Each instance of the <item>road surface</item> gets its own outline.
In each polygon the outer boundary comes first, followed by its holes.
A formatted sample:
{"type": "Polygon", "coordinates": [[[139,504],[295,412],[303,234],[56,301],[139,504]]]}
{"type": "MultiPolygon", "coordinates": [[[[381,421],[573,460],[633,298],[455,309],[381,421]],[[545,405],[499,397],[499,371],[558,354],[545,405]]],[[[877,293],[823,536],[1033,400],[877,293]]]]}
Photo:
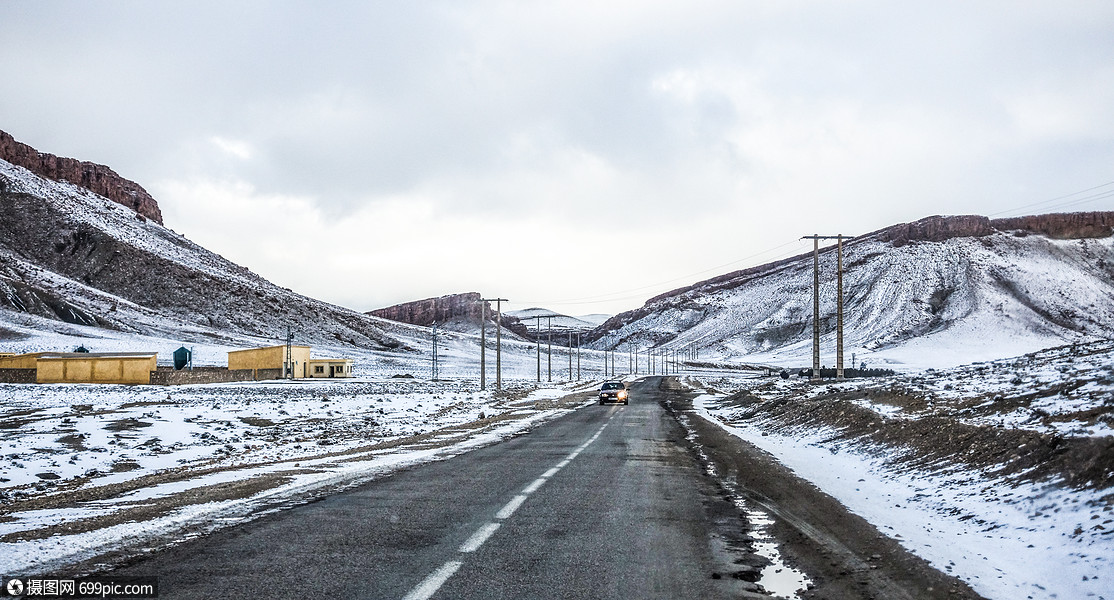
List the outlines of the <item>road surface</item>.
{"type": "MultiPolygon", "coordinates": [[[[515,438],[449,459],[404,470],[349,491],[276,513],[154,554],[110,574],[159,576],[160,598],[447,598],[460,599],[535,598],[756,598],[757,557],[749,551],[746,519],[720,482],[706,473],[711,463],[725,473],[752,459],[731,440],[678,421],[688,396],[670,380],[650,378],[633,386],[630,405],[587,406],[515,438]],[[701,452],[685,436],[696,434],[701,452]]],[[[792,501],[778,517],[791,554],[811,569],[816,586],[805,598],[973,598],[967,589],[910,557],[865,564],[881,542],[872,527],[856,523],[840,533],[852,539],[828,540],[826,532],[796,518],[792,501]],[[887,564],[902,570],[896,580],[887,564]]],[[[835,505],[815,519],[853,520],[835,505]]],[[[762,476],[792,478],[792,474],[771,471],[767,463],[762,476]]],[[[901,548],[885,544],[887,559],[901,548]]],[[[755,496],[774,503],[769,493],[755,496]]]]}

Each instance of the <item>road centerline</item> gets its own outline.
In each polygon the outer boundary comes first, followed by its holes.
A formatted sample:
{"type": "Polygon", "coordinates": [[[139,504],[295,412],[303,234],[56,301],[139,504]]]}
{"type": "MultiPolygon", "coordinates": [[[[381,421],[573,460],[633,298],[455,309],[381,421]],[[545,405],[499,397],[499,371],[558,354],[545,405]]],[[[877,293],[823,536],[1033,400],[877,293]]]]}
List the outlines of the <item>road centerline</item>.
{"type": "Polygon", "coordinates": [[[520,507],[527,498],[526,494],[520,494],[515,497],[496,513],[495,518],[499,520],[504,520],[513,515],[516,510],[520,507]]]}
{"type": "Polygon", "coordinates": [[[429,600],[452,575],[463,565],[463,561],[456,560],[447,562],[431,574],[402,599],[405,600],[429,600]]]}
{"type": "Polygon", "coordinates": [[[464,553],[472,553],[479,549],[495,531],[499,529],[500,523],[487,523],[479,529],[460,547],[459,552],[464,553]]]}
{"type": "MultiPolygon", "coordinates": [[[[545,472],[504,505],[495,515],[496,521],[504,521],[512,516],[531,494],[537,491],[546,481],[554,476],[601,436],[603,432],[614,417],[614,412],[595,434],[556,465],[545,472]]],[[[453,560],[447,562],[431,574],[405,596],[402,600],[429,600],[453,574],[463,566],[463,560],[453,560]]],[[[489,522],[480,527],[458,548],[458,553],[471,554],[478,550],[502,525],[498,522],[489,522]]]]}

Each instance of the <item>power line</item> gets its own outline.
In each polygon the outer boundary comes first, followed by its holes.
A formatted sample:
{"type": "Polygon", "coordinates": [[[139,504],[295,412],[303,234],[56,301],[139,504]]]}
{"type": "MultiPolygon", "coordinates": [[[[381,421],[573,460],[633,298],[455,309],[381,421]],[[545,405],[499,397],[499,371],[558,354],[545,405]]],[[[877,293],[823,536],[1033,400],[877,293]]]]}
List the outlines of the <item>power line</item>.
{"type": "MultiPolygon", "coordinates": [[[[689,281],[693,278],[707,273],[719,271],[723,269],[781,249],[793,244],[799,244],[799,240],[785,243],[734,261],[664,281],[639,287],[609,293],[557,301],[546,300],[524,301],[520,304],[547,305],[571,305],[594,304],[632,299],[644,297],[644,293],[626,296],[619,296],[623,294],[629,294],[657,288],[681,281],[689,281]]],[[[792,254],[796,251],[792,250],[780,254],[774,257],[771,262],[792,254]]]]}
{"type": "Polygon", "coordinates": [[[1114,198],[1114,190],[1109,191],[1082,198],[1067,201],[1047,207],[1048,210],[1055,210],[1075,206],[1109,198],[1114,198]]]}
{"type": "MultiPolygon", "coordinates": [[[[1078,195],[1108,187],[1114,186],[1114,181],[1110,181],[1099,185],[1049,199],[1029,204],[1009,209],[988,215],[992,217],[1019,211],[1068,199],[1078,195]]],[[[1088,202],[1108,197],[1114,194],[1114,189],[1082,199],[1069,200],[1068,205],[1078,202],[1088,202]]]]}

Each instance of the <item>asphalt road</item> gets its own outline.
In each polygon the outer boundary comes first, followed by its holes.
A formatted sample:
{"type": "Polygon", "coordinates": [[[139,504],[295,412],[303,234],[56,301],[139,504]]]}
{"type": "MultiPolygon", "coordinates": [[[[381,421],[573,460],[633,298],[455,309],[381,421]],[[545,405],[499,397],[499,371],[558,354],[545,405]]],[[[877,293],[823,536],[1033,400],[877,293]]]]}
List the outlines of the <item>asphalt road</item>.
{"type": "Polygon", "coordinates": [[[161,598],[496,598],[739,598],[747,583],[728,576],[736,560],[730,536],[744,527],[685,444],[685,430],[661,407],[657,378],[634,386],[630,405],[588,406],[516,438],[450,459],[407,469],[358,488],[178,545],[112,573],[159,576],[161,598]]]}

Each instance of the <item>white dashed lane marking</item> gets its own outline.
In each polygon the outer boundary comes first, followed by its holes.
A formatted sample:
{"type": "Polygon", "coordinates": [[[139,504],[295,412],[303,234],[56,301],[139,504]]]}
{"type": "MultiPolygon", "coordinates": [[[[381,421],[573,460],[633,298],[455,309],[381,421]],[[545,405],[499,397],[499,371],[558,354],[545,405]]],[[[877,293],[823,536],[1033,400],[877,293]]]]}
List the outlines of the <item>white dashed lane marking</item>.
{"type": "MultiPolygon", "coordinates": [[[[525,501],[545,483],[573,460],[600,436],[615,415],[613,414],[597,431],[592,437],[556,465],[548,470],[525,488],[498,511],[494,517],[496,521],[503,521],[511,517],[525,501]]],[[[440,588],[464,563],[460,560],[450,560],[430,575],[406,595],[402,600],[429,600],[440,588]]],[[[478,550],[500,527],[500,523],[492,521],[483,525],[463,543],[457,551],[462,554],[471,554],[478,550]]]]}

